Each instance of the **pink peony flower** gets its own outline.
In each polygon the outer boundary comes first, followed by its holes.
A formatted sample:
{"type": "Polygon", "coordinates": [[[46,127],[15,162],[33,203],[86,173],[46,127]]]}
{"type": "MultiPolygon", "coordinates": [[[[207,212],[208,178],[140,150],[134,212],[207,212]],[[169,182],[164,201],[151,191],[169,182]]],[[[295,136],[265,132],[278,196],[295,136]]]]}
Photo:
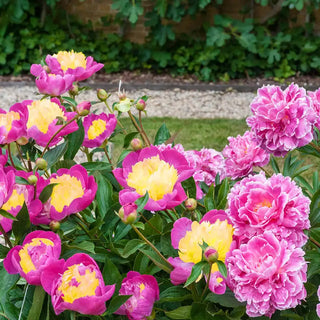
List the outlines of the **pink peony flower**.
{"type": "Polygon", "coordinates": [[[155,211],[163,210],[172,208],[182,203],[187,197],[184,190],[181,185],[181,182],[189,178],[193,173],[193,169],[189,167],[188,163],[184,156],[175,150],[171,148],[160,151],[156,146],[151,146],[128,154],[122,164],[123,168],[117,168],[113,170],[114,175],[118,181],[124,188],[119,194],[119,200],[121,205],[128,203],[132,203],[139,198],[143,196],[148,192],[149,198],[145,208],[146,210],[155,211]]]}
{"type": "Polygon", "coordinates": [[[229,284],[234,293],[236,298],[241,302],[247,302],[246,312],[251,317],[255,317],[265,315],[269,317],[277,310],[284,310],[296,307],[300,302],[306,298],[306,291],[303,284],[306,280],[307,265],[303,257],[305,252],[302,249],[298,248],[284,240],[278,240],[270,230],[262,234],[254,237],[249,240],[247,244],[242,244],[239,249],[233,250],[226,260],[229,284]]]}
{"type": "Polygon", "coordinates": [[[97,186],[93,176],[89,176],[85,168],[80,165],[75,165],[69,169],[60,169],[47,180],[41,177],[39,177],[37,184],[37,190],[36,199],[29,203],[28,208],[30,215],[30,219],[33,224],[49,224],[51,220],[59,221],[72,214],[83,210],[91,204],[95,197],[97,186]],[[58,184],[53,187],[51,196],[44,204],[40,201],[39,197],[43,189],[50,184],[58,184]]]}
{"type": "Polygon", "coordinates": [[[159,299],[159,288],[158,284],[156,280],[153,276],[149,275],[142,275],[138,272],[130,271],[127,276],[122,282],[120,290],[118,295],[132,295],[114,314],[125,315],[131,320],[143,320],[147,317],[151,315],[153,307],[154,302],[159,299]]]}
{"type": "Polygon", "coordinates": [[[83,146],[90,148],[99,147],[106,139],[110,137],[114,130],[117,124],[117,119],[114,114],[102,113],[98,115],[94,114],[91,114],[85,117],[83,121],[84,131],[85,129],[85,135],[83,143],[83,146]]]}
{"type": "Polygon", "coordinates": [[[28,118],[28,111],[26,107],[21,103],[16,103],[10,107],[8,112],[0,108],[0,144],[8,144],[26,135],[27,132],[26,125],[28,118]]]}
{"type": "Polygon", "coordinates": [[[86,57],[82,52],[78,53],[73,51],[66,52],[68,51],[60,51],[52,56],[48,54],[45,60],[49,68],[51,73],[59,75],[70,75],[74,76],[75,81],[82,81],[90,77],[99,70],[103,68],[103,64],[95,62],[91,56],[86,57]]]}
{"type": "Polygon", "coordinates": [[[229,216],[235,227],[235,235],[240,237],[244,242],[253,236],[262,233],[266,230],[270,230],[280,238],[286,237],[287,241],[292,242],[299,247],[306,243],[307,238],[303,231],[311,226],[308,218],[310,201],[307,197],[303,195],[302,191],[290,177],[285,177],[280,174],[274,175],[267,180],[263,172],[254,176],[250,176],[236,183],[231,190],[228,196],[229,210],[229,216]]]}
{"type": "Polygon", "coordinates": [[[35,231],[28,234],[24,240],[22,246],[20,245],[16,246],[10,250],[3,262],[4,266],[8,273],[13,274],[19,273],[30,285],[40,285],[41,283],[40,278],[44,268],[59,259],[61,251],[61,241],[58,235],[50,231],[35,231]]]}
{"type": "Polygon", "coordinates": [[[320,128],[320,88],[313,92],[312,91],[308,91],[308,95],[311,99],[314,111],[316,115],[316,120],[315,125],[319,130],[320,128]]]}
{"type": "MultiPolygon", "coordinates": [[[[317,303],[316,310],[318,317],[320,317],[320,302],[318,305],[317,303]]],[[[318,299],[320,300],[320,287],[319,285],[317,292],[318,299]]]]}
{"type": "MultiPolygon", "coordinates": [[[[33,138],[39,146],[46,146],[49,141],[52,137],[62,126],[62,124],[57,124],[58,120],[67,122],[76,116],[76,112],[66,112],[65,108],[62,106],[57,98],[53,98],[50,100],[45,99],[41,100],[26,100],[21,103],[27,107],[29,112],[29,116],[27,124],[27,134],[29,138],[33,138]]],[[[78,126],[76,121],[74,121],[69,124],[51,141],[49,146],[53,146],[57,144],[66,135],[78,130],[78,126]]]]}
{"type": "Polygon", "coordinates": [[[287,152],[299,147],[306,145],[313,140],[313,127],[316,117],[311,100],[306,94],[305,90],[292,83],[286,90],[282,91],[280,87],[276,86],[264,86],[258,90],[258,94],[251,104],[251,109],[253,116],[247,118],[247,122],[255,134],[258,141],[261,142],[261,147],[277,156],[284,156],[287,152]]]}
{"type": "Polygon", "coordinates": [[[224,149],[222,153],[225,158],[225,164],[226,176],[230,177],[233,179],[241,178],[246,176],[252,172],[254,166],[260,166],[262,167],[268,164],[270,158],[269,154],[263,149],[260,146],[254,138],[254,133],[250,131],[246,131],[243,136],[238,135],[236,138],[232,137],[228,137],[229,143],[224,149]]]}
{"type": "Polygon", "coordinates": [[[61,260],[53,262],[44,269],[41,278],[41,283],[44,289],[51,297],[53,307],[56,314],[57,315],[66,310],[71,310],[76,311],[82,314],[93,315],[102,315],[106,310],[105,302],[110,299],[113,294],[115,289],[115,285],[105,285],[102,275],[96,262],[87,254],[79,253],[69,258],[67,261],[61,260]]]}

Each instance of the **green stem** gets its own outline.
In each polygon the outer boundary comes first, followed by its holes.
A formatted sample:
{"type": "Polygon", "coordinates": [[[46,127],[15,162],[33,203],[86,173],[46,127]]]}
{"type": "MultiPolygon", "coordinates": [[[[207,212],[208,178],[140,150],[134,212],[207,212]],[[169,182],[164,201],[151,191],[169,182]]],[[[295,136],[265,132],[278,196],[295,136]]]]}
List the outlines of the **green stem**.
{"type": "Polygon", "coordinates": [[[204,289],[201,295],[200,300],[202,301],[204,297],[206,292],[208,289],[211,276],[212,263],[211,262],[210,267],[208,278],[206,282],[205,288],[204,289]]]}
{"type": "Polygon", "coordinates": [[[24,161],[20,146],[16,141],[16,145],[18,150],[19,157],[23,164],[26,170],[28,171],[28,168],[25,161],[24,161]]]}
{"type": "Polygon", "coordinates": [[[133,228],[133,229],[138,235],[141,239],[145,241],[164,262],[170,266],[170,270],[174,269],[173,268],[171,264],[168,261],[160,252],[143,234],[133,225],[130,226],[133,228]]]}
{"type": "Polygon", "coordinates": [[[315,144],[316,143],[310,142],[310,145],[320,153],[320,147],[315,144]]]}
{"type": "Polygon", "coordinates": [[[104,146],[103,150],[104,148],[104,152],[111,166],[112,171],[114,168],[112,164],[111,158],[110,157],[106,148],[106,146],[104,146]]]}
{"type": "Polygon", "coordinates": [[[3,228],[1,224],[0,225],[0,231],[2,234],[5,240],[5,242],[10,248],[11,250],[13,247],[13,246],[8,236],[8,235],[3,228]]]}
{"type": "Polygon", "coordinates": [[[311,237],[309,237],[310,241],[314,243],[316,246],[320,248],[320,243],[313,238],[311,237]]]}
{"type": "Polygon", "coordinates": [[[264,168],[259,166],[260,169],[265,172],[265,173],[267,177],[271,177],[271,174],[264,168]]]}
{"type": "Polygon", "coordinates": [[[170,214],[169,210],[165,210],[165,211],[170,219],[173,221],[171,222],[175,222],[175,220],[171,213],[170,214]]]}
{"type": "Polygon", "coordinates": [[[145,131],[144,130],[142,123],[142,116],[141,118],[142,113],[143,112],[139,111],[139,121],[141,130],[148,142],[148,146],[152,145],[151,144],[149,139],[145,131]]]}
{"type": "Polygon", "coordinates": [[[143,214],[141,214],[141,216],[146,223],[154,230],[159,234],[161,234],[161,233],[157,228],[152,225],[150,221],[143,216],[143,214]]]}
{"type": "Polygon", "coordinates": [[[28,288],[29,288],[29,284],[26,285],[26,289],[24,295],[24,296],[21,307],[18,320],[20,320],[22,315],[22,313],[24,306],[27,294],[28,288]]]}
{"type": "Polygon", "coordinates": [[[11,152],[11,148],[9,143],[7,146],[8,146],[8,152],[11,163],[12,166],[16,169],[15,165],[14,164],[11,152]]]}
{"type": "Polygon", "coordinates": [[[146,146],[150,146],[150,141],[149,143],[147,136],[146,138],[142,131],[135,119],[131,112],[132,111],[128,111],[128,114],[133,124],[139,133],[144,142],[146,146]]]}

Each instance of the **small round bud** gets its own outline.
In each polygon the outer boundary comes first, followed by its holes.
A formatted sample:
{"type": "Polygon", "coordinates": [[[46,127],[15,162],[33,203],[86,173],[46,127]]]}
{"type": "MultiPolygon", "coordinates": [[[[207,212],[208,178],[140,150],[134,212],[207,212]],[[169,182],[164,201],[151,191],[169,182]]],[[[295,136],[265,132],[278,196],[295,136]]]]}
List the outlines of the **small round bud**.
{"type": "Polygon", "coordinates": [[[36,184],[38,180],[38,178],[34,175],[30,175],[27,180],[28,180],[28,182],[32,185],[36,185],[36,184]]]}
{"type": "Polygon", "coordinates": [[[108,93],[103,89],[98,89],[97,92],[97,98],[101,101],[106,101],[108,97],[108,93]]]}
{"type": "Polygon", "coordinates": [[[51,230],[55,232],[55,231],[59,230],[60,226],[60,222],[58,221],[53,220],[53,221],[50,222],[49,226],[51,230]]]}
{"type": "Polygon", "coordinates": [[[79,88],[77,84],[73,84],[72,88],[69,90],[69,93],[74,96],[78,95],[79,91],[79,88]]]}
{"type": "Polygon", "coordinates": [[[29,141],[27,137],[21,137],[17,139],[16,142],[20,145],[26,145],[29,141]]]}
{"type": "Polygon", "coordinates": [[[46,160],[42,158],[38,158],[36,161],[36,166],[41,170],[46,170],[47,168],[47,162],[46,160]]]}
{"type": "Polygon", "coordinates": [[[81,116],[85,116],[89,114],[91,106],[91,103],[88,101],[84,101],[80,103],[79,103],[76,108],[77,113],[81,116]]]}
{"type": "Polygon", "coordinates": [[[44,64],[43,69],[44,71],[49,74],[51,72],[49,66],[45,65],[44,64]]]}
{"type": "Polygon", "coordinates": [[[137,213],[136,208],[137,210],[137,205],[133,203],[128,203],[121,207],[118,213],[119,218],[126,224],[133,224],[135,221],[137,217],[137,213]]]}
{"type": "Polygon", "coordinates": [[[132,139],[132,140],[130,144],[131,148],[135,151],[140,150],[143,148],[142,142],[139,138],[136,138],[132,139]]]}
{"type": "Polygon", "coordinates": [[[206,248],[204,252],[204,258],[210,263],[216,263],[219,258],[219,254],[218,254],[217,250],[212,247],[211,248],[210,246],[206,248]]]}
{"type": "Polygon", "coordinates": [[[197,202],[196,200],[192,198],[187,198],[189,199],[185,200],[184,204],[187,210],[192,211],[196,209],[197,207],[197,202]]]}
{"type": "Polygon", "coordinates": [[[146,106],[146,102],[142,99],[140,99],[136,104],[136,106],[137,110],[141,111],[145,110],[146,106]]]}

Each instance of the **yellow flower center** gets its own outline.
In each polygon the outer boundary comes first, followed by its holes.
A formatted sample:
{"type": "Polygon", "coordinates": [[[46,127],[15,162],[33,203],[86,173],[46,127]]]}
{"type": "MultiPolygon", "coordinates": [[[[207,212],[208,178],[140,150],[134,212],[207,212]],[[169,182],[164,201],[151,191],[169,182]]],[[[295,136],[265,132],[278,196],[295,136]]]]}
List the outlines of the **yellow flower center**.
{"type": "Polygon", "coordinates": [[[18,112],[10,111],[9,112],[1,114],[0,115],[0,127],[5,126],[7,132],[9,132],[11,130],[12,126],[12,122],[15,120],[20,120],[20,115],[18,112]]]}
{"type": "Polygon", "coordinates": [[[95,139],[97,137],[101,134],[106,130],[106,123],[104,120],[100,119],[96,120],[94,120],[89,128],[88,133],[88,139],[91,140],[95,139]]]}
{"type": "Polygon", "coordinates": [[[9,199],[8,200],[2,207],[3,210],[8,211],[19,206],[21,206],[22,207],[25,200],[24,193],[18,193],[18,192],[15,187],[9,199]]]}
{"type": "Polygon", "coordinates": [[[33,101],[31,105],[28,105],[29,116],[27,124],[27,129],[29,129],[33,126],[37,127],[39,131],[45,134],[48,132],[49,125],[58,117],[62,117],[65,121],[67,119],[64,115],[63,110],[59,106],[59,105],[49,100],[37,100],[33,101]]]}
{"type": "Polygon", "coordinates": [[[80,198],[84,195],[84,191],[81,182],[75,177],[71,176],[67,174],[64,174],[55,178],[50,179],[50,184],[57,183],[53,188],[51,196],[51,205],[54,206],[55,210],[62,213],[64,207],[70,205],[73,200],[80,198]]]}
{"type": "Polygon", "coordinates": [[[265,207],[269,208],[273,205],[272,204],[269,200],[265,199],[263,201],[259,203],[254,206],[254,212],[257,212],[260,208],[265,207]]]}
{"type": "Polygon", "coordinates": [[[96,289],[99,285],[99,279],[96,278],[96,272],[94,271],[91,272],[89,269],[85,269],[85,274],[80,275],[79,268],[82,264],[76,264],[71,266],[63,273],[62,278],[62,282],[58,289],[63,295],[62,298],[65,302],[72,303],[77,299],[84,297],[90,296],[94,296],[96,289]]]}
{"type": "Polygon", "coordinates": [[[86,58],[84,54],[82,52],[78,53],[72,50],[70,51],[59,51],[58,54],[53,55],[53,57],[57,59],[60,64],[62,70],[65,71],[68,69],[76,69],[77,67],[81,67],[86,68],[86,58]]]}
{"type": "MultiPolygon", "coordinates": [[[[232,225],[225,220],[223,221],[217,220],[213,225],[208,222],[203,222],[200,224],[196,221],[193,222],[191,226],[191,230],[186,232],[185,236],[180,240],[179,245],[179,255],[180,259],[184,262],[191,262],[196,264],[202,260],[202,248],[199,246],[206,242],[207,245],[216,249],[218,253],[219,259],[224,262],[226,255],[230,248],[231,242],[232,244],[233,229],[232,225]]],[[[216,263],[212,267],[212,272],[218,271],[218,267],[216,263]]]]}
{"type": "Polygon", "coordinates": [[[148,192],[150,198],[156,201],[162,199],[164,195],[172,192],[175,184],[178,178],[178,174],[176,169],[168,163],[162,160],[160,160],[158,155],[152,157],[136,163],[132,168],[132,172],[128,176],[127,182],[129,186],[135,189],[138,194],[143,195],[148,192]]]}
{"type": "Polygon", "coordinates": [[[24,273],[26,273],[26,274],[31,271],[36,270],[36,268],[29,254],[29,249],[30,251],[33,247],[40,246],[42,243],[48,246],[54,247],[54,243],[50,240],[46,238],[33,238],[31,242],[23,246],[23,247],[19,252],[20,261],[20,265],[24,273]]]}
{"type": "Polygon", "coordinates": [[[142,292],[145,288],[145,284],[143,283],[142,282],[139,286],[140,291],[140,295],[142,292]]]}

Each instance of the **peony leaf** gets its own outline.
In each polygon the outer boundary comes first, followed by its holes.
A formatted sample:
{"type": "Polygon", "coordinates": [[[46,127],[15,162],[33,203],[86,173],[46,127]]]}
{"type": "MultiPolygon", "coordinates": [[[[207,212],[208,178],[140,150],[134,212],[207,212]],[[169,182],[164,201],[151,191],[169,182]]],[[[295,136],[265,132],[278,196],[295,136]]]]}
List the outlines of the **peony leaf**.
{"type": "Polygon", "coordinates": [[[201,274],[202,273],[202,269],[209,263],[205,261],[201,261],[199,262],[193,266],[192,271],[190,275],[185,283],[184,288],[186,287],[197,280],[201,274]]]}
{"type": "Polygon", "coordinates": [[[183,306],[174,310],[165,312],[166,316],[170,318],[171,319],[182,319],[184,320],[191,319],[190,316],[191,310],[191,306],[183,306]]]}

